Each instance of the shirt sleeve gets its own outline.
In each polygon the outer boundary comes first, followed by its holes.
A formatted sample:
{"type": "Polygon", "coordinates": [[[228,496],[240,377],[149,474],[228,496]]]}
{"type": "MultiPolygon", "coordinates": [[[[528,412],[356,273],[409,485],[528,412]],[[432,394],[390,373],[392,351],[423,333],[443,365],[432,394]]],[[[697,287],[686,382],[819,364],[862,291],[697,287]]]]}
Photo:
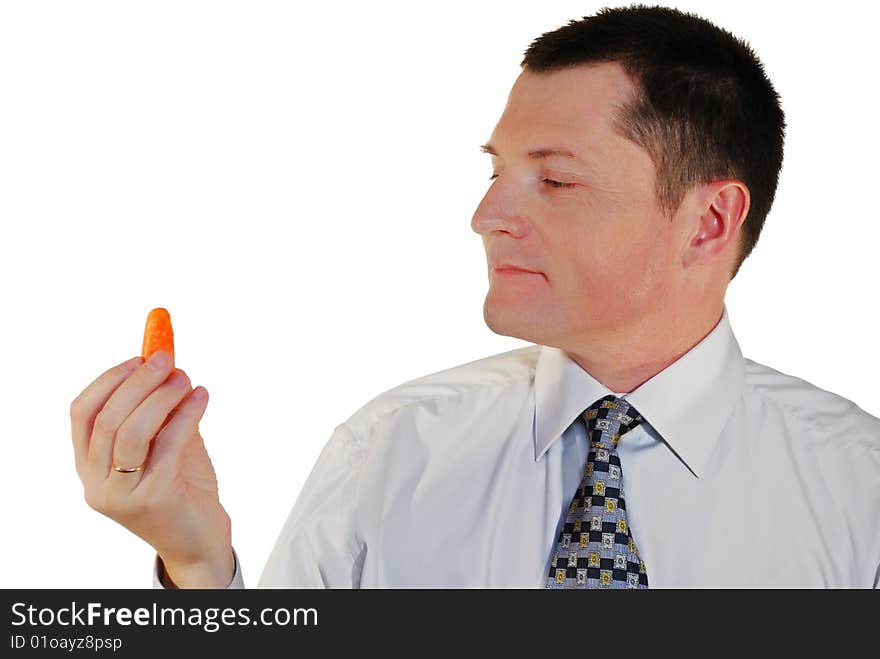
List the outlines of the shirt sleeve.
{"type": "MultiPolygon", "coordinates": [[[[168,578],[165,572],[163,562],[157,553],[154,561],[153,578],[153,588],[158,589],[177,589],[168,578]]],[[[240,567],[240,563],[234,548],[233,549],[235,571],[232,580],[225,588],[230,589],[238,588],[243,589],[244,585],[240,567]]]]}
{"type": "Polygon", "coordinates": [[[343,423],[337,427],[324,447],[300,492],[270,554],[259,582],[259,587],[284,588],[359,588],[366,550],[366,546],[358,532],[358,488],[366,451],[362,441],[343,423]]]}

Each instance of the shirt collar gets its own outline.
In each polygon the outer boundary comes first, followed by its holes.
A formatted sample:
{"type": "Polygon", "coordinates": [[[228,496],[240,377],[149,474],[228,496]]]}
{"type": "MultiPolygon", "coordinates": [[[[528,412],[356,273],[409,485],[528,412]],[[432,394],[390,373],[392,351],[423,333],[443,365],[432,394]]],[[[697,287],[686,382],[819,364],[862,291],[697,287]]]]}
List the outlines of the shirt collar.
{"type": "MultiPolygon", "coordinates": [[[[731,328],[725,302],[721,318],[713,329],[687,353],[632,391],[622,396],[635,408],[697,477],[701,474],[744,386],[745,366],[741,351],[731,328]]],[[[560,349],[542,345],[536,366],[535,379],[535,461],[539,459],[581,413],[599,398],[614,393],[595,379],[560,349]]]]}

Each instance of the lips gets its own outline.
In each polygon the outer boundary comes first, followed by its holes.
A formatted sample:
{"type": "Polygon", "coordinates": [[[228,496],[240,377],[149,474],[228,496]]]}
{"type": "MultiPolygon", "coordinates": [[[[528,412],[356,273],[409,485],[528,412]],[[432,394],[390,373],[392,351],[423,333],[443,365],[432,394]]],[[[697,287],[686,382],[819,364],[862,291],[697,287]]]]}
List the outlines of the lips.
{"type": "Polygon", "coordinates": [[[541,274],[540,272],[532,270],[522,267],[510,264],[499,264],[492,266],[492,269],[496,271],[505,271],[522,272],[534,274],[541,274]]]}
{"type": "Polygon", "coordinates": [[[498,282],[503,281],[516,282],[539,281],[546,281],[547,279],[544,273],[526,269],[520,266],[516,266],[508,264],[500,264],[491,268],[489,274],[490,281],[498,282]]]}

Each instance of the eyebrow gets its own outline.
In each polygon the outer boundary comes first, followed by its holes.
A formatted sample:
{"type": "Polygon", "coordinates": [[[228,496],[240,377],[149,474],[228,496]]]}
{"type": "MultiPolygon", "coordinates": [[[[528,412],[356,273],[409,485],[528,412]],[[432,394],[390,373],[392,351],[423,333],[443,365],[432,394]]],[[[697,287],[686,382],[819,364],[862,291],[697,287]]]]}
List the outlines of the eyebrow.
{"type": "MultiPolygon", "coordinates": [[[[561,147],[556,147],[552,148],[541,148],[528,151],[528,157],[535,159],[541,159],[555,156],[564,157],[571,159],[586,165],[587,163],[569,150],[561,147]]],[[[498,156],[498,152],[492,144],[488,143],[480,146],[481,151],[493,155],[498,156]]]]}

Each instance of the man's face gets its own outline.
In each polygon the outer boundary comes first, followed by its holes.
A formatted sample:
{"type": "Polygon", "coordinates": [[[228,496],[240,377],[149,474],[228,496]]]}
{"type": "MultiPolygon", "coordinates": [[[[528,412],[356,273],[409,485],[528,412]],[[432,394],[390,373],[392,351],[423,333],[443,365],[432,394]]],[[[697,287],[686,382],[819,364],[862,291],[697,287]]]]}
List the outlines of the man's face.
{"type": "Polygon", "coordinates": [[[612,127],[612,111],[634,92],[633,84],[618,63],[604,63],[597,65],[583,65],[551,73],[523,72],[514,83],[505,109],[490,138],[493,181],[473,216],[472,229],[481,235],[487,255],[490,287],[484,305],[484,320],[494,332],[565,349],[578,346],[594,337],[610,338],[635,320],[662,314],[673,298],[679,273],[681,238],[659,208],[655,196],[655,169],[647,151],[617,134],[612,127]],[[492,266],[509,264],[540,273],[534,274],[497,271],[492,266]],[[547,150],[568,150],[577,158],[548,154],[547,150]]]}

